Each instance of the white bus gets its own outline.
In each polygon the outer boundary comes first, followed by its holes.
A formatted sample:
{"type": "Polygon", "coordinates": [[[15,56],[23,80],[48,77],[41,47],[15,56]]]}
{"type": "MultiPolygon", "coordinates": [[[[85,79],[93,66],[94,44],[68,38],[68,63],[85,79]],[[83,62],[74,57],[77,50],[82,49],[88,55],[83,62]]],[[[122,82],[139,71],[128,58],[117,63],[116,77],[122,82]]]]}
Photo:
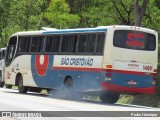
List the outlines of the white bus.
{"type": "Polygon", "coordinates": [[[4,85],[4,65],[5,67],[4,62],[5,56],[6,48],[0,48],[0,87],[3,87],[4,85]]]}
{"type": "Polygon", "coordinates": [[[83,93],[93,93],[100,96],[101,102],[112,103],[116,103],[121,93],[126,94],[155,94],[155,86],[157,69],[158,49],[158,35],[156,31],[140,27],[126,26],[99,26],[101,27],[91,28],[67,29],[52,29],[37,31],[19,32],[12,35],[9,40],[7,50],[5,62],[5,84],[9,86],[17,85],[20,93],[25,93],[28,91],[39,91],[43,88],[50,90],[63,90],[65,96],[69,98],[75,96],[78,92],[83,93]]]}

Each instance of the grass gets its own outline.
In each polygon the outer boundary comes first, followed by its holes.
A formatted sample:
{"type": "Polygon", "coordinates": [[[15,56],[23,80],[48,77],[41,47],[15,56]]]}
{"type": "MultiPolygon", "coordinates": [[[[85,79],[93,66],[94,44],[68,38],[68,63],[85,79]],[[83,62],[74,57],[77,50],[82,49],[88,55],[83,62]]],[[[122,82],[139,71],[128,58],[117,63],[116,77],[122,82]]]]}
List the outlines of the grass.
{"type": "Polygon", "coordinates": [[[160,97],[156,95],[134,95],[136,96],[130,95],[121,95],[121,97],[118,101],[118,103],[124,104],[128,104],[137,105],[151,107],[156,107],[156,108],[160,107],[160,97]]]}

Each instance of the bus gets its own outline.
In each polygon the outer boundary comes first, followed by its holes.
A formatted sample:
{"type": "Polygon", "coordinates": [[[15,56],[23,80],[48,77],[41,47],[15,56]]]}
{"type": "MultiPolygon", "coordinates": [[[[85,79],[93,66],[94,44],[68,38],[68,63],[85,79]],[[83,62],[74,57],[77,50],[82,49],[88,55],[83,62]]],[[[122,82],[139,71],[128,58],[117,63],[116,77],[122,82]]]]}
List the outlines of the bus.
{"type": "Polygon", "coordinates": [[[4,65],[5,67],[4,63],[5,55],[6,48],[0,48],[0,87],[3,87],[4,85],[4,65]]]}
{"type": "Polygon", "coordinates": [[[114,26],[101,26],[93,28],[60,29],[46,29],[38,31],[33,31],[19,32],[12,35],[9,40],[6,53],[5,66],[5,84],[9,86],[18,86],[19,93],[25,93],[28,91],[39,91],[43,89],[50,90],[60,90],[66,98],[70,98],[84,94],[92,94],[99,95],[102,102],[107,103],[113,103],[117,102],[121,94],[153,94],[157,91],[155,86],[157,70],[158,48],[158,35],[156,31],[149,29],[140,27],[119,25],[114,26]]]}

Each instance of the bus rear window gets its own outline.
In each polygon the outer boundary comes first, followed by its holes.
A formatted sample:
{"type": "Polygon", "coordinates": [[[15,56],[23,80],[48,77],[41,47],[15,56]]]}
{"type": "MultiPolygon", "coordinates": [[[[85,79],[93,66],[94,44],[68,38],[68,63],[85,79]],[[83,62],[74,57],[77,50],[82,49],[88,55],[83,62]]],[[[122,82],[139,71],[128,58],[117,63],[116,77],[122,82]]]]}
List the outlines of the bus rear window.
{"type": "Polygon", "coordinates": [[[116,47],[124,48],[129,49],[139,50],[154,51],[156,48],[156,39],[155,35],[148,33],[136,31],[128,30],[117,30],[114,32],[114,36],[113,45],[116,47]]]}

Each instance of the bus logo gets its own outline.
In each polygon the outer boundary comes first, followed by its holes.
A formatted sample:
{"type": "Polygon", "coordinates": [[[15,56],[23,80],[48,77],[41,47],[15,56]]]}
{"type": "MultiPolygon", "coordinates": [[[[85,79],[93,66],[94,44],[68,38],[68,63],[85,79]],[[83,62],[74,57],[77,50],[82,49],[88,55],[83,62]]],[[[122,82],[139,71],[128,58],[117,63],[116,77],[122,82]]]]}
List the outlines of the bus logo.
{"type": "Polygon", "coordinates": [[[144,44],[145,43],[141,41],[144,39],[144,35],[142,34],[129,33],[128,35],[128,39],[126,40],[126,44],[131,47],[133,46],[142,47],[144,44]]]}
{"type": "Polygon", "coordinates": [[[36,71],[39,76],[44,76],[45,75],[48,68],[49,60],[49,59],[48,55],[36,55],[35,64],[36,71]]]}

